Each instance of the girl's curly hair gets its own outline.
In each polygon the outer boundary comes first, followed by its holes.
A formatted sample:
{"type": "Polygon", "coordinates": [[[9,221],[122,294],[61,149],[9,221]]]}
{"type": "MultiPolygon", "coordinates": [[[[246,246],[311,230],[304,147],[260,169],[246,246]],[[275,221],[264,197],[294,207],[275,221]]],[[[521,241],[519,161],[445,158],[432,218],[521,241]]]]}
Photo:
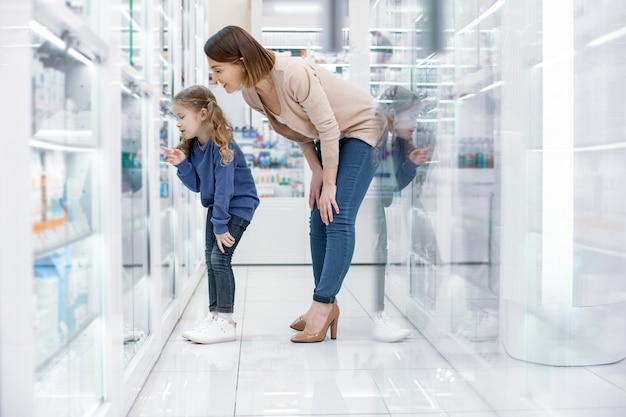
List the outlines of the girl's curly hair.
{"type": "MultiPolygon", "coordinates": [[[[205,121],[207,132],[212,141],[220,148],[221,160],[222,164],[226,165],[233,161],[234,157],[234,153],[228,146],[233,139],[233,130],[232,126],[217,103],[214,94],[207,87],[200,85],[196,85],[185,88],[173,97],[173,102],[178,104],[194,112],[199,112],[203,109],[207,109],[207,117],[205,121]]],[[[182,138],[177,148],[181,150],[188,156],[195,139],[186,140],[182,138]]]]}

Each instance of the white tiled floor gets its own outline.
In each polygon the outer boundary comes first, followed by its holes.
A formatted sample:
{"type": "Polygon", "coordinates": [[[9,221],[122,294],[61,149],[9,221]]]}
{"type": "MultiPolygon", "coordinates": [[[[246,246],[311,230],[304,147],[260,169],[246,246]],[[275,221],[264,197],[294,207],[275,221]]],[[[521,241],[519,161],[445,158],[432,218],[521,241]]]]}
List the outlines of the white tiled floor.
{"type": "Polygon", "coordinates": [[[593,367],[554,367],[529,364],[509,358],[495,342],[482,343],[476,351],[459,351],[457,345],[443,341],[434,344],[425,338],[389,302],[386,310],[396,323],[412,328],[412,337],[402,342],[389,344],[372,341],[370,310],[373,286],[362,267],[352,267],[338,298],[341,310],[337,340],[310,344],[293,344],[289,339],[295,333],[287,326],[310,304],[312,280],[309,266],[252,266],[234,268],[237,279],[235,319],[238,323],[238,342],[213,345],[198,345],[185,340],[179,335],[207,314],[207,281],[200,284],[132,408],[128,417],[289,416],[373,416],[528,417],[626,417],[626,361],[613,365],[593,367]],[[475,360],[479,353],[484,360],[475,360]]]}

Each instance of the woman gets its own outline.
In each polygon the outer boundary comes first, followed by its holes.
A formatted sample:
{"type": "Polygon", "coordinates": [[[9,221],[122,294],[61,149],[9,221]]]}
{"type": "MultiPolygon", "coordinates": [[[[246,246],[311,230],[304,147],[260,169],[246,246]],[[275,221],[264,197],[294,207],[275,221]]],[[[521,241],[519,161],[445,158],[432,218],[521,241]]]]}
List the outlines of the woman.
{"type": "Polygon", "coordinates": [[[375,151],[386,125],[385,117],[378,111],[372,96],[349,82],[323,68],[301,58],[281,57],[266,49],[241,27],[226,26],[207,40],[204,47],[214,81],[221,84],[229,94],[241,89],[243,97],[250,107],[266,116],[273,129],[281,135],[298,143],[312,172],[312,177],[309,197],[310,215],[310,243],[315,284],[312,303],[307,312],[293,322],[291,327],[303,332],[290,339],[294,342],[321,342],[330,328],[332,339],[336,338],[339,309],[335,298],[349,269],[355,245],[355,221],[357,213],[378,165],[379,153],[375,151]]]}

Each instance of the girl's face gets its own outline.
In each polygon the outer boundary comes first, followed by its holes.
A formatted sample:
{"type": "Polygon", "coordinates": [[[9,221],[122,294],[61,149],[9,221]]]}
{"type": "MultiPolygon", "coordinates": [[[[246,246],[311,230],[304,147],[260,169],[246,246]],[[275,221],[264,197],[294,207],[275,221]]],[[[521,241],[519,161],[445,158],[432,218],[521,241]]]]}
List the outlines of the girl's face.
{"type": "Polygon", "coordinates": [[[208,58],[209,67],[212,72],[212,78],[214,82],[222,84],[227,93],[232,93],[238,90],[243,83],[245,74],[243,64],[218,62],[208,58]]]}
{"type": "Polygon", "coordinates": [[[418,109],[414,109],[400,112],[394,117],[393,125],[396,136],[398,136],[404,139],[410,139],[417,126],[418,109]]]}
{"type": "Polygon", "coordinates": [[[178,102],[174,102],[173,105],[174,114],[176,118],[176,125],[184,139],[191,139],[195,137],[202,138],[206,137],[206,129],[204,126],[204,122],[206,119],[207,113],[206,109],[202,109],[200,112],[196,112],[184,106],[178,102]]]}

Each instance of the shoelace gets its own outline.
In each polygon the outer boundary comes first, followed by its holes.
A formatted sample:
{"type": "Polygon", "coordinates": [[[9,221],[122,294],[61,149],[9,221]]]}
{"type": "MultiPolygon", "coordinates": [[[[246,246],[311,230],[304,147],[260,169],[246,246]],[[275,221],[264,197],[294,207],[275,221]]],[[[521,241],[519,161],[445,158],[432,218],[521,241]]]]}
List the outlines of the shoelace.
{"type": "Polygon", "coordinates": [[[230,329],[225,326],[228,326],[234,328],[231,324],[227,322],[221,323],[215,320],[214,319],[212,323],[213,325],[206,328],[206,330],[209,334],[220,333],[225,333],[230,330],[230,329]]]}
{"type": "Polygon", "coordinates": [[[195,326],[194,330],[200,330],[211,326],[215,319],[214,317],[206,317],[204,320],[195,326]]]}

